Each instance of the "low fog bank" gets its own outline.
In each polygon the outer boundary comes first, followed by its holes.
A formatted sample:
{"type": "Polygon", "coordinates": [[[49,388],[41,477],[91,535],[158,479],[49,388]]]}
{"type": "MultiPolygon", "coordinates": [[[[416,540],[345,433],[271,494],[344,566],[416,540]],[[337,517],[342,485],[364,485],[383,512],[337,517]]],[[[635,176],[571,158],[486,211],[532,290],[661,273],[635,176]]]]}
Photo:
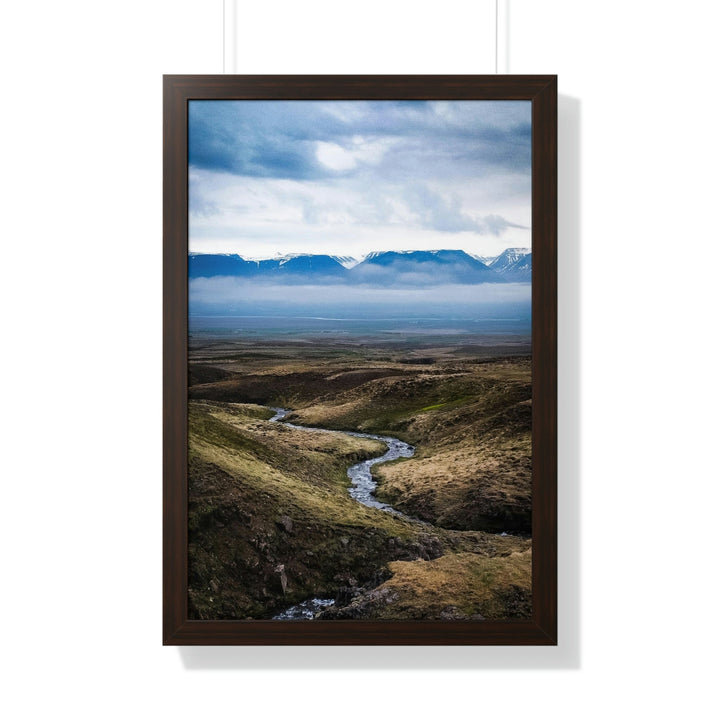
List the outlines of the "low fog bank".
{"type": "Polygon", "coordinates": [[[189,284],[189,307],[191,315],[248,314],[276,314],[300,316],[309,313],[339,313],[349,317],[382,314],[405,314],[470,315],[492,313],[530,315],[531,287],[529,283],[448,284],[423,287],[382,288],[339,284],[288,285],[273,283],[261,283],[240,278],[217,277],[192,279],[189,284]]]}

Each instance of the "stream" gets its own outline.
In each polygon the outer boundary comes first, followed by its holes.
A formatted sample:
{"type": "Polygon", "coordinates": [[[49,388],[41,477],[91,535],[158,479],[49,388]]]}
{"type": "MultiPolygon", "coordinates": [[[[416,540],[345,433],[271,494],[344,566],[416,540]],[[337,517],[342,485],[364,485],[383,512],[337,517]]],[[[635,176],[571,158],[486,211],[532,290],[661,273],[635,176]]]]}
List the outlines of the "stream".
{"type": "MultiPolygon", "coordinates": [[[[377,440],[385,444],[387,448],[386,452],[378,457],[362,461],[353,465],[348,469],[347,474],[351,482],[349,494],[361,504],[384,511],[408,520],[419,522],[389,505],[378,500],[374,494],[378,483],[373,479],[371,468],[375,465],[403,457],[408,458],[414,456],[415,448],[407,443],[395,438],[351,431],[340,431],[299,425],[283,422],[288,427],[305,431],[323,433],[342,433],[350,436],[377,440]]],[[[313,619],[316,613],[334,604],[333,600],[318,598],[312,598],[287,609],[272,618],[276,620],[290,620],[313,619]]],[[[281,422],[291,411],[281,408],[270,408],[276,412],[269,422],[281,422]]]]}
{"type": "MultiPolygon", "coordinates": [[[[387,445],[387,451],[382,455],[353,465],[348,469],[347,474],[351,482],[349,493],[354,499],[364,505],[385,511],[408,520],[414,520],[389,505],[378,500],[374,494],[378,483],[373,479],[371,468],[375,465],[395,460],[402,457],[407,458],[414,456],[415,448],[407,443],[395,438],[351,431],[342,431],[283,423],[289,427],[306,431],[324,433],[342,433],[350,436],[377,440],[387,445]]],[[[276,412],[269,422],[280,422],[291,412],[281,408],[270,408],[276,412]]]]}

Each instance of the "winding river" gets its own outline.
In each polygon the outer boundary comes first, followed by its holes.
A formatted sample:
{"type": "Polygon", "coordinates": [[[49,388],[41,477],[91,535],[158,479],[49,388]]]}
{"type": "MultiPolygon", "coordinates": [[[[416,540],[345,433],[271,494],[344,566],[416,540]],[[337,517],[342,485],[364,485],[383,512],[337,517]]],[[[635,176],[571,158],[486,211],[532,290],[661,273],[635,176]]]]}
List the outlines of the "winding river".
{"type": "MultiPolygon", "coordinates": [[[[353,465],[348,469],[347,474],[351,482],[349,494],[361,504],[384,511],[411,521],[420,522],[402,513],[391,506],[378,500],[374,495],[377,485],[372,476],[371,468],[375,465],[403,457],[408,458],[414,456],[415,448],[407,443],[395,438],[351,431],[340,431],[299,425],[283,422],[288,427],[310,432],[329,433],[341,432],[350,436],[377,440],[385,444],[387,448],[386,452],[378,457],[366,460],[353,465]]],[[[334,600],[319,598],[310,598],[297,605],[290,607],[273,617],[274,620],[312,620],[318,612],[334,604],[334,600]]],[[[281,408],[270,408],[276,412],[269,422],[281,422],[291,411],[281,408]]]]}
{"type": "MultiPolygon", "coordinates": [[[[373,479],[371,468],[375,465],[395,460],[402,457],[407,458],[414,456],[415,448],[407,443],[395,438],[351,431],[341,431],[297,425],[290,423],[282,423],[289,427],[310,432],[331,433],[342,433],[350,436],[377,440],[385,444],[387,448],[386,452],[380,456],[353,465],[348,469],[347,474],[351,482],[349,493],[355,500],[367,506],[379,509],[409,520],[414,520],[391,506],[378,500],[374,494],[378,483],[373,479]]],[[[281,422],[291,411],[281,408],[270,408],[276,412],[269,422],[281,422]]]]}

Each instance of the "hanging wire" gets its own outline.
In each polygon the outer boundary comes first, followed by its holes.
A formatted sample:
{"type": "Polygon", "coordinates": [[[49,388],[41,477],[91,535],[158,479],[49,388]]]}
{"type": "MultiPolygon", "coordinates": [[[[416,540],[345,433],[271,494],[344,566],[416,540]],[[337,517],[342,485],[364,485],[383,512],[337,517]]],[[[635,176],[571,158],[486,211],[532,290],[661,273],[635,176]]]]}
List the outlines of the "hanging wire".
{"type": "Polygon", "coordinates": [[[498,23],[499,25],[498,17],[499,13],[498,8],[499,0],[495,0],[495,74],[498,74],[498,23]]]}

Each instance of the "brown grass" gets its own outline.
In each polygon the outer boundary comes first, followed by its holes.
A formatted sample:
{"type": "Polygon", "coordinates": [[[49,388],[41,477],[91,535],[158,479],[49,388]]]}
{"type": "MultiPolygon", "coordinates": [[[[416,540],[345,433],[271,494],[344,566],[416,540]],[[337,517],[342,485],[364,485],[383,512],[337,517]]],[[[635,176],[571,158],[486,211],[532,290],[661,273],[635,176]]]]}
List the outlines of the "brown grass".
{"type": "Polygon", "coordinates": [[[322,618],[347,619],[360,617],[375,620],[428,620],[432,619],[459,620],[530,619],[531,613],[531,552],[526,551],[505,557],[489,558],[470,553],[451,554],[429,561],[393,562],[388,566],[393,576],[378,587],[356,599],[344,608],[335,608],[324,614],[322,618]]]}
{"type": "Polygon", "coordinates": [[[293,418],[301,424],[340,428],[356,428],[362,431],[394,435],[417,445],[415,458],[376,468],[374,472],[379,482],[378,497],[409,514],[448,528],[530,533],[531,526],[531,394],[529,361],[516,359],[511,361],[446,363],[430,372],[421,368],[413,372],[374,379],[338,394],[324,395],[309,403],[298,405],[293,418]]]}

